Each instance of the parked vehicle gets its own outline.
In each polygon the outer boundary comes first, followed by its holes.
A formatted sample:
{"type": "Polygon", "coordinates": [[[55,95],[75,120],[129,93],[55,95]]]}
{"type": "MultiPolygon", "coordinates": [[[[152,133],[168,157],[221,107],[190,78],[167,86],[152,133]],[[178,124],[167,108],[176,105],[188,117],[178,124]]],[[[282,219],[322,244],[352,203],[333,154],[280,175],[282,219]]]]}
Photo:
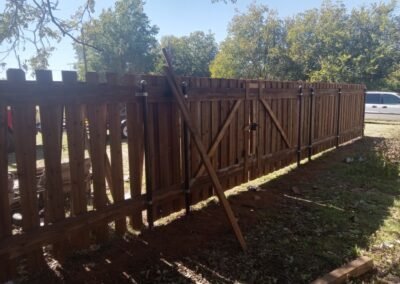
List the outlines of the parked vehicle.
{"type": "Polygon", "coordinates": [[[395,92],[372,91],[368,91],[366,94],[365,110],[366,118],[377,119],[381,119],[400,120],[400,94],[395,92]]]}

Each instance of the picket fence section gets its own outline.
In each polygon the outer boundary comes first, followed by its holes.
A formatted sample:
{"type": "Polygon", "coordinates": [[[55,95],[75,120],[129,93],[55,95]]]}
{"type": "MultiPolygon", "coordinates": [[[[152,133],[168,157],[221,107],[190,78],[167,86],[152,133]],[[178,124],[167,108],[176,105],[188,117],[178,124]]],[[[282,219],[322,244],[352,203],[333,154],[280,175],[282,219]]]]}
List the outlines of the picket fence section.
{"type": "MultiPolygon", "coordinates": [[[[26,81],[23,70],[11,69],[7,71],[7,80],[0,81],[0,263],[0,282],[15,277],[17,265],[24,263],[29,271],[36,271],[45,264],[44,251],[61,261],[74,250],[88,248],[91,244],[105,242],[113,230],[120,235],[126,233],[128,224],[138,231],[153,226],[154,221],[209,198],[214,192],[197,150],[184,124],[165,77],[161,76],[126,75],[87,73],[85,82],[78,81],[76,72],[62,71],[62,82],[53,82],[51,71],[36,71],[36,81],[26,81]],[[15,144],[15,159],[6,152],[11,139],[7,127],[10,109],[12,114],[13,134],[12,139],[15,144]],[[126,109],[127,140],[121,138],[121,109],[126,109]],[[36,133],[36,109],[40,112],[41,133],[36,133]],[[15,167],[14,182],[14,189],[10,188],[10,167],[15,167]],[[36,162],[39,158],[44,160],[44,169],[39,170],[36,162]],[[12,200],[10,190],[17,191],[18,198],[12,200]],[[22,214],[22,219],[16,222],[15,212],[22,214]],[[41,135],[42,145],[37,146],[37,135],[41,135]],[[67,151],[67,162],[62,157],[62,150],[67,151]]],[[[179,79],[190,113],[224,189],[228,189],[297,162],[328,149],[358,138],[363,135],[365,90],[363,85],[345,84],[312,83],[183,77],[179,79]]]]}

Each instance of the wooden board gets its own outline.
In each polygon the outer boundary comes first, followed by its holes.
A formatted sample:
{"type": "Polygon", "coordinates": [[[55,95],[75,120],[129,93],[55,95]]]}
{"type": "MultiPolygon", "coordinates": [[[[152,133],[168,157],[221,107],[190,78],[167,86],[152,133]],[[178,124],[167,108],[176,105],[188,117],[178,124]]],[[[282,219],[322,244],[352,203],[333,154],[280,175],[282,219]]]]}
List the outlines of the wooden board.
{"type": "Polygon", "coordinates": [[[373,260],[365,256],[362,256],[339,268],[334,270],[320,278],[310,283],[313,284],[336,284],[345,283],[349,278],[353,278],[358,277],[373,269],[374,265],[373,264],[373,260]]]}
{"type": "MultiPolygon", "coordinates": [[[[87,212],[87,190],[85,180],[85,170],[84,166],[85,152],[85,130],[84,109],[84,105],[71,103],[65,105],[65,120],[67,136],[68,149],[71,183],[71,216],[78,216],[86,212],[87,212]]],[[[87,248],[89,245],[89,231],[87,228],[71,236],[71,244],[74,248],[81,249],[87,248]]],[[[62,74],[63,82],[66,84],[77,84],[77,76],[76,72],[68,71],[63,71],[62,74]]]]}
{"type": "MultiPolygon", "coordinates": [[[[15,155],[16,159],[19,184],[19,189],[21,205],[22,221],[22,227],[25,232],[29,231],[40,226],[38,198],[37,199],[36,170],[36,121],[35,123],[36,108],[34,104],[16,104],[11,106],[13,121],[13,133],[15,141],[15,155]]],[[[27,265],[30,272],[36,271],[41,268],[44,264],[43,256],[40,248],[39,248],[27,256],[27,265]]],[[[7,80],[17,83],[25,81],[25,74],[22,70],[16,69],[9,69],[7,72],[7,80]]]]}
{"type": "MultiPolygon", "coordinates": [[[[107,105],[107,117],[109,133],[109,140],[111,159],[111,164],[110,168],[111,172],[111,177],[113,192],[114,193],[113,198],[114,203],[124,200],[124,191],[123,168],[122,152],[121,125],[121,117],[120,113],[121,109],[121,104],[117,102],[116,103],[107,105]]],[[[123,235],[126,231],[126,217],[122,217],[122,218],[115,221],[115,230],[118,235],[123,235]]],[[[113,85],[117,85],[117,74],[108,73],[106,76],[108,84],[113,85]]]]}
{"type": "MultiPolygon", "coordinates": [[[[89,142],[90,146],[89,151],[92,164],[93,184],[93,204],[95,210],[100,210],[106,207],[108,201],[106,189],[106,139],[107,129],[106,125],[107,111],[107,105],[103,103],[101,105],[95,102],[86,106],[87,117],[89,126],[89,142]]],[[[94,231],[97,241],[101,243],[108,239],[108,223],[97,225],[94,231]]],[[[86,78],[89,83],[96,84],[97,79],[96,78],[88,80],[92,75],[97,76],[97,73],[87,73],[86,78]]],[[[108,184],[112,185],[112,181],[108,184]]]]}
{"type": "MultiPolygon", "coordinates": [[[[61,164],[63,112],[64,108],[62,104],[55,105],[49,104],[43,104],[39,106],[40,108],[40,116],[41,130],[43,145],[43,152],[45,167],[45,224],[53,223],[65,219],[65,201],[63,189],[63,185],[61,164]]],[[[38,83],[44,85],[52,83],[52,75],[51,71],[45,70],[36,71],[36,78],[38,83]]],[[[67,245],[66,240],[61,240],[59,244],[54,244],[53,248],[53,252],[58,259],[62,261],[64,257],[64,250],[67,245]]],[[[59,94],[53,94],[56,96],[59,94]]]]}
{"type": "MultiPolygon", "coordinates": [[[[128,145],[129,179],[130,179],[130,191],[131,199],[136,200],[142,193],[143,172],[144,162],[144,144],[143,121],[143,109],[139,103],[128,103],[126,106],[127,121],[128,137],[127,139],[128,145]],[[129,133],[134,133],[134,135],[129,135],[129,133]]],[[[136,230],[140,230],[144,227],[142,212],[137,210],[132,210],[132,214],[130,218],[130,225],[136,230]]],[[[136,78],[132,75],[125,75],[122,83],[134,89],[134,86],[136,78]]],[[[131,96],[134,96],[133,91],[131,96]]]]}
{"type": "MultiPolygon", "coordinates": [[[[7,147],[8,126],[7,113],[7,106],[0,102],[0,241],[4,238],[8,237],[12,234],[11,219],[11,213],[9,201],[9,197],[8,172],[8,154],[7,147]]],[[[14,263],[9,259],[8,254],[3,254],[5,255],[0,255],[0,263],[4,265],[0,271],[0,282],[5,282],[12,279],[14,276],[16,271],[14,263]]]]}

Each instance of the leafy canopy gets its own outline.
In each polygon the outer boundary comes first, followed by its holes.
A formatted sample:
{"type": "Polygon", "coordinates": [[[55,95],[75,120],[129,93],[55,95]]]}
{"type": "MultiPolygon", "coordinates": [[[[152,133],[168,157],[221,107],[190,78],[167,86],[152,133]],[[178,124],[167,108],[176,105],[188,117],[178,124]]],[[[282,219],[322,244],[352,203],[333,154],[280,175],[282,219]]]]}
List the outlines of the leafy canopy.
{"type": "MultiPolygon", "coordinates": [[[[166,48],[171,55],[173,64],[175,71],[178,75],[193,76],[208,77],[210,76],[209,67],[210,62],[214,59],[218,51],[218,47],[213,34],[209,32],[207,34],[201,31],[191,32],[189,36],[178,37],[172,36],[164,36],[161,40],[161,47],[166,48]]],[[[159,66],[163,64],[164,62],[162,58],[161,59],[159,66]]]]}
{"type": "Polygon", "coordinates": [[[74,44],[78,59],[78,70],[83,73],[84,67],[84,57],[86,54],[87,66],[88,71],[109,71],[122,73],[129,72],[149,72],[154,70],[157,57],[157,53],[158,43],[155,37],[158,32],[158,27],[151,25],[149,20],[143,9],[143,1],[139,0],[120,0],[115,3],[115,8],[105,10],[100,14],[99,18],[83,25],[83,35],[79,37],[82,41],[88,42],[99,49],[87,48],[85,54],[82,45],[78,44],[74,44]]]}
{"type": "Polygon", "coordinates": [[[397,5],[395,1],[386,4],[382,3],[365,6],[348,11],[342,2],[324,1],[320,8],[309,10],[286,19],[281,19],[275,12],[264,5],[252,4],[246,12],[237,14],[231,21],[227,38],[222,42],[219,52],[211,65],[210,70],[213,77],[254,78],[343,82],[365,83],[370,88],[398,88],[399,84],[400,36],[400,16],[396,14],[397,5]]]}

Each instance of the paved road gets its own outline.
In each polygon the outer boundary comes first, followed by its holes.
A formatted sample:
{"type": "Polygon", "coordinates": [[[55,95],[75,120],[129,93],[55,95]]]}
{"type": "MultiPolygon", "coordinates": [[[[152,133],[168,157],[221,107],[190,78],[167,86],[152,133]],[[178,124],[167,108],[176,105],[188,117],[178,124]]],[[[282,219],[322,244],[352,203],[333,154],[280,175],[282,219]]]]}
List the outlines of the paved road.
{"type": "Polygon", "coordinates": [[[382,114],[366,113],[365,115],[365,119],[368,120],[375,120],[392,121],[400,121],[400,114],[382,114]]]}

